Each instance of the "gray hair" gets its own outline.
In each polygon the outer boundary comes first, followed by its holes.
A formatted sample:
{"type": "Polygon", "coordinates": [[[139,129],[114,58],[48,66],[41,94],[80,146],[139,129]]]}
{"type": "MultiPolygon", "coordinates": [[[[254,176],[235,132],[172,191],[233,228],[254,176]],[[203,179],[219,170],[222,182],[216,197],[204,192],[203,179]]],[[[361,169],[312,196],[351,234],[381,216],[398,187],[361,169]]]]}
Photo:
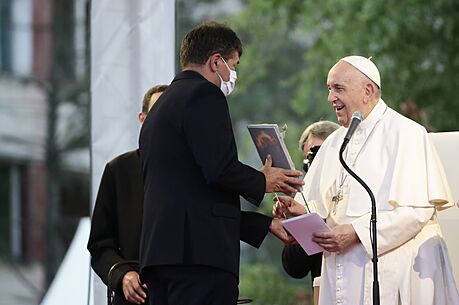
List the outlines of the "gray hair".
{"type": "Polygon", "coordinates": [[[325,121],[320,121],[313,123],[306,128],[302,134],[299,141],[299,148],[302,152],[306,141],[307,141],[312,137],[316,137],[321,139],[324,140],[332,133],[341,126],[334,122],[323,120],[325,121]]]}

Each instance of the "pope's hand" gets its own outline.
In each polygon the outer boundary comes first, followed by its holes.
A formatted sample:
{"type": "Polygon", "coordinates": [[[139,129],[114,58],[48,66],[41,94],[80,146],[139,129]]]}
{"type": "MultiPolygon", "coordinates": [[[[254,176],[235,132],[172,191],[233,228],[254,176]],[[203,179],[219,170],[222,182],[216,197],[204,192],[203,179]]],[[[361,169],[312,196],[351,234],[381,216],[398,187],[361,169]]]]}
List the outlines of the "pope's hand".
{"type": "Polygon", "coordinates": [[[290,170],[274,167],[272,167],[272,160],[270,155],[268,157],[261,171],[262,171],[265,176],[266,182],[266,193],[277,192],[282,192],[287,194],[296,192],[298,188],[305,183],[299,178],[303,172],[295,170],[290,170]]]}
{"type": "Polygon", "coordinates": [[[313,234],[313,241],[317,243],[327,251],[330,252],[335,252],[338,254],[342,253],[350,247],[355,244],[359,242],[359,238],[351,224],[346,224],[342,225],[335,226],[330,232],[319,232],[313,234]]]}
{"type": "Polygon", "coordinates": [[[276,196],[278,200],[274,205],[273,209],[273,213],[276,212],[275,216],[278,215],[283,215],[283,218],[288,218],[304,214],[307,212],[305,206],[294,200],[292,197],[288,196],[276,196]]]}
{"type": "Polygon", "coordinates": [[[283,208],[281,203],[274,198],[275,201],[272,208],[272,213],[275,218],[286,218],[284,214],[283,208]]]}

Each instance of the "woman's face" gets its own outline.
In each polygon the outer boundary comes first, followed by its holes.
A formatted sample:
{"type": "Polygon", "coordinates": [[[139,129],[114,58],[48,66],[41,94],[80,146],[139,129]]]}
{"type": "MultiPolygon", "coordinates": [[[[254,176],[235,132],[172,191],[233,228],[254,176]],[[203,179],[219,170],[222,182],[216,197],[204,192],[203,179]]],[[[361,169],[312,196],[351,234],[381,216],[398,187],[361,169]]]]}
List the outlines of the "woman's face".
{"type": "Polygon", "coordinates": [[[322,139],[317,137],[311,136],[305,143],[303,147],[304,160],[305,158],[306,160],[307,155],[310,151],[310,149],[314,146],[319,146],[325,141],[322,139]]]}

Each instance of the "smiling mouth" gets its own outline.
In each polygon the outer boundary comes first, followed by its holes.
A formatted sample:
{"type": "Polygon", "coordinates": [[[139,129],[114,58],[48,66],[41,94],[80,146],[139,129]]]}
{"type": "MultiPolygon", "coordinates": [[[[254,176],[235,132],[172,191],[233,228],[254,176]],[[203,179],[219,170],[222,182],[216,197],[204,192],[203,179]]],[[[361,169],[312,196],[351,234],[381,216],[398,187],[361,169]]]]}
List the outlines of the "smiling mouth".
{"type": "Polygon", "coordinates": [[[338,111],[342,110],[342,109],[346,106],[342,105],[344,106],[337,107],[335,108],[337,112],[338,111]]]}

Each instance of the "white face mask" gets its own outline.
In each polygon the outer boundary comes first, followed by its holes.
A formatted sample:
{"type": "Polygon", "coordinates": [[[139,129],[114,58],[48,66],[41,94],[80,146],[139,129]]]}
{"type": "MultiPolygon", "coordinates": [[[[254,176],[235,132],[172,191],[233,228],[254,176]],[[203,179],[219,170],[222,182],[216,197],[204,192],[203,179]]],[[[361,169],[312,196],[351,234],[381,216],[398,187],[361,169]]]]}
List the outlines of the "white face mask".
{"type": "Polygon", "coordinates": [[[222,56],[222,61],[223,61],[230,72],[230,76],[229,81],[224,81],[218,72],[217,70],[217,75],[218,75],[221,81],[220,89],[224,94],[226,96],[230,95],[233,90],[234,90],[236,81],[237,79],[237,74],[235,70],[231,70],[222,56]]]}

